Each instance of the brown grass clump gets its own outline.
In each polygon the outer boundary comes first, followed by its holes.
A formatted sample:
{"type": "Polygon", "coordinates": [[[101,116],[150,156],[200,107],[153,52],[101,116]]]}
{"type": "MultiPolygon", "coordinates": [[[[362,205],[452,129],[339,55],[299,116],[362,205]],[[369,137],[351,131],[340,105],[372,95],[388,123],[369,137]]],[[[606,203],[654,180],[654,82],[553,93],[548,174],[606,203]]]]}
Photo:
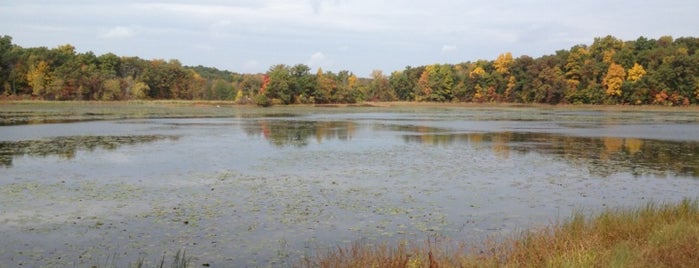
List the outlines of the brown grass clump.
{"type": "Polygon", "coordinates": [[[425,245],[408,246],[404,242],[393,248],[385,245],[375,246],[366,246],[357,242],[349,248],[340,248],[312,258],[307,258],[299,265],[303,267],[511,267],[696,267],[699,262],[699,205],[697,201],[686,199],[677,204],[662,204],[649,203],[645,206],[637,209],[611,209],[592,217],[586,217],[580,212],[576,212],[568,221],[548,227],[523,233],[522,235],[490,246],[481,246],[479,251],[468,250],[464,245],[451,250],[436,246],[436,240],[430,241],[425,245]]]}

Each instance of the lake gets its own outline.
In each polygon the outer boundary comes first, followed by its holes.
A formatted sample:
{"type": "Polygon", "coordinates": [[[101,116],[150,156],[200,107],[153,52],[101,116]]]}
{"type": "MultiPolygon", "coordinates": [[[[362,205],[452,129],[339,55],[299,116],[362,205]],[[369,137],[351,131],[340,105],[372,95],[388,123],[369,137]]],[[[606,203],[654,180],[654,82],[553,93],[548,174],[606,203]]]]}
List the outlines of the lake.
{"type": "Polygon", "coordinates": [[[143,118],[27,124],[4,124],[0,129],[0,258],[5,266],[84,266],[113,263],[122,266],[144,258],[149,264],[184,248],[196,267],[206,264],[217,267],[244,266],[283,266],[297,262],[301,257],[358,241],[366,244],[423,241],[431,237],[477,245],[485,239],[498,239],[567,219],[574,210],[592,214],[607,208],[638,207],[650,201],[675,202],[685,198],[699,198],[699,120],[696,112],[546,108],[423,107],[383,108],[277,108],[263,109],[223,107],[231,114],[206,118],[143,118]]]}

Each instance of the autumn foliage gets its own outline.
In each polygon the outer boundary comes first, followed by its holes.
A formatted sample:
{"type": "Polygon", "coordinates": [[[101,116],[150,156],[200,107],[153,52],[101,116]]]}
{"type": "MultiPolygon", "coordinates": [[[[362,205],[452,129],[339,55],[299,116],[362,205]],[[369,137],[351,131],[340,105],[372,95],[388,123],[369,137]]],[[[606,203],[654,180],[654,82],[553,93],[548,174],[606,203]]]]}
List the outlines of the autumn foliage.
{"type": "Polygon", "coordinates": [[[146,60],[135,57],[120,57],[110,53],[98,56],[91,52],[77,53],[72,45],[65,45],[50,49],[44,47],[23,48],[13,44],[10,36],[2,36],[0,40],[0,98],[10,99],[84,100],[174,99],[229,100],[247,104],[255,100],[265,100],[264,104],[327,103],[350,103],[366,101],[488,102],[567,104],[638,104],[687,105],[699,103],[699,39],[694,37],[673,38],[669,36],[652,39],[641,37],[632,41],[625,41],[609,36],[594,39],[591,45],[581,44],[536,58],[525,55],[515,57],[509,52],[502,53],[494,60],[467,61],[455,64],[436,64],[405,68],[386,75],[378,69],[364,79],[349,71],[331,72],[320,69],[313,71],[306,65],[274,65],[264,74],[241,74],[200,66],[182,66],[178,60],[146,60]]]}

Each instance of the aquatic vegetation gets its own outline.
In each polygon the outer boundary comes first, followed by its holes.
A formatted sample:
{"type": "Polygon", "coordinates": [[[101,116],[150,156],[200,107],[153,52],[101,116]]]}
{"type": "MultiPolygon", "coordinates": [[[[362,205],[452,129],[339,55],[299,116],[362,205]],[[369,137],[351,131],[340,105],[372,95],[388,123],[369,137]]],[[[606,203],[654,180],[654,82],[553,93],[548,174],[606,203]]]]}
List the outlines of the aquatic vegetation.
{"type": "Polygon", "coordinates": [[[24,156],[45,157],[53,155],[66,159],[73,159],[78,151],[92,151],[97,149],[114,150],[123,145],[132,145],[153,142],[166,139],[174,140],[178,138],[177,136],[156,135],[132,135],[130,136],[79,136],[55,137],[38,140],[4,141],[0,141],[0,166],[8,167],[12,166],[13,157],[24,156]]]}
{"type": "MultiPolygon", "coordinates": [[[[167,254],[163,253],[162,257],[159,261],[152,264],[146,260],[146,257],[142,258],[135,262],[128,265],[128,267],[139,268],[146,268],[150,267],[163,268],[167,267],[174,268],[184,268],[191,267],[191,262],[192,258],[186,255],[186,250],[178,250],[173,257],[171,261],[166,261],[167,254]],[[167,262],[170,265],[166,265],[167,262]]],[[[99,264],[91,265],[91,267],[96,268],[104,268],[111,267],[115,268],[122,267],[118,265],[118,256],[119,255],[115,254],[111,257],[104,261],[104,264],[100,265],[99,264]]],[[[211,266],[206,264],[201,265],[205,267],[211,266]]]]}

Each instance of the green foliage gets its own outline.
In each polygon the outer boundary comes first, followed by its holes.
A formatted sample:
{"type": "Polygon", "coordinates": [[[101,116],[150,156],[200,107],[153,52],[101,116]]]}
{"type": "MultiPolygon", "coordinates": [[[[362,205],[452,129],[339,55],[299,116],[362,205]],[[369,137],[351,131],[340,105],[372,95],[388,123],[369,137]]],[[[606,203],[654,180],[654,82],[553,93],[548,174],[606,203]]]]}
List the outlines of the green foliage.
{"type": "Polygon", "coordinates": [[[257,94],[254,100],[257,105],[260,106],[264,107],[268,107],[272,105],[272,103],[268,97],[264,94],[257,94]]]}

